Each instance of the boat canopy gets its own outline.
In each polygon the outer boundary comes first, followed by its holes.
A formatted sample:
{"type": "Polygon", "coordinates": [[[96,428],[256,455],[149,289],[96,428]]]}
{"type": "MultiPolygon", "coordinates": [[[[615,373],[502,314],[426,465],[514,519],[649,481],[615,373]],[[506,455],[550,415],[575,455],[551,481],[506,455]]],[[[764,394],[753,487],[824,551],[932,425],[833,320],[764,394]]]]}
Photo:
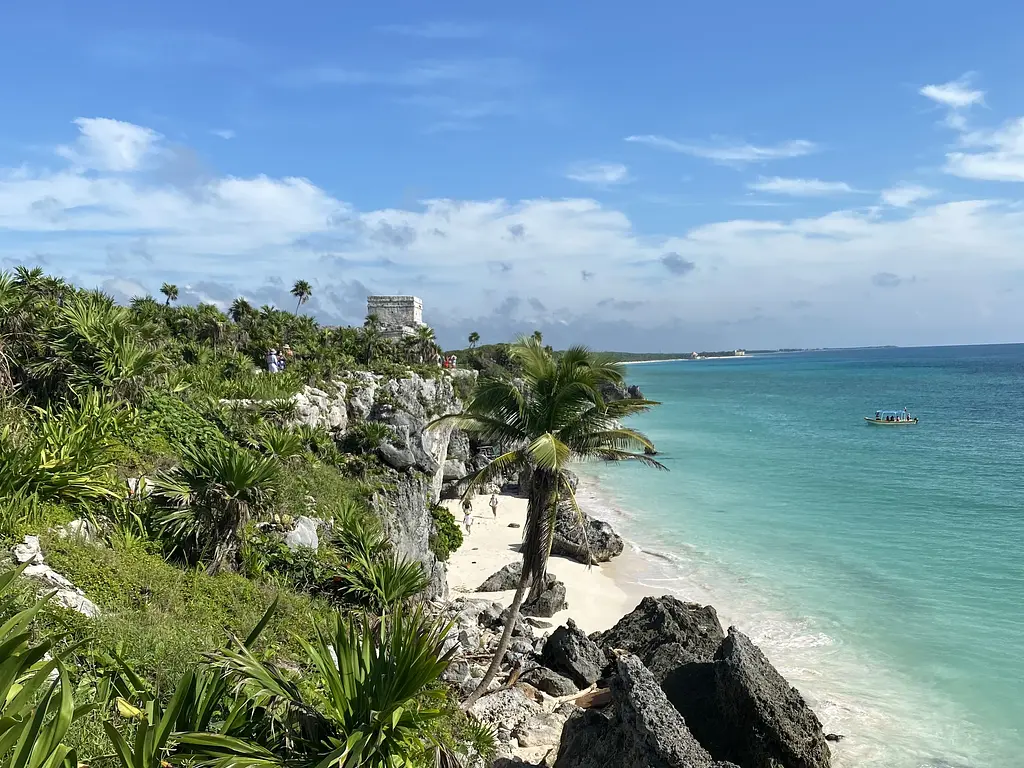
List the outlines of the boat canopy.
{"type": "Polygon", "coordinates": [[[876,410],[875,413],[876,417],[880,417],[884,418],[888,416],[892,416],[903,417],[909,415],[909,411],[904,409],[897,410],[876,410]]]}

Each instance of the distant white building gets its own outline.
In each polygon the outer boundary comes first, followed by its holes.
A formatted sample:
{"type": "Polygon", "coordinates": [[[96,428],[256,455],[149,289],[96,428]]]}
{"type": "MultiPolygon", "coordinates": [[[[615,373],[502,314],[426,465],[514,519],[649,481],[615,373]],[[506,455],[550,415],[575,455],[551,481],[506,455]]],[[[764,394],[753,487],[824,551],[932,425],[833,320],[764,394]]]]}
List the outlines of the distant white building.
{"type": "Polygon", "coordinates": [[[735,350],[734,355],[737,356],[745,356],[745,350],[740,349],[742,350],[735,350]]]}
{"type": "Polygon", "coordinates": [[[369,296],[367,300],[367,314],[376,316],[386,337],[395,339],[413,335],[418,327],[424,325],[422,318],[422,301],[419,297],[411,296],[369,296]]]}

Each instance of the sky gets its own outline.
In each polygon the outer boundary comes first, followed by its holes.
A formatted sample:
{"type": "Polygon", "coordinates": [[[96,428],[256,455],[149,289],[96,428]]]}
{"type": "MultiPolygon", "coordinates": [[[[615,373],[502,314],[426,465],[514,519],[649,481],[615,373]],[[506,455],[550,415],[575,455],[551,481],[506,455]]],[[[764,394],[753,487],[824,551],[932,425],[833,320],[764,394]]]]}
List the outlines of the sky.
{"type": "Polygon", "coordinates": [[[555,346],[577,343],[623,351],[1024,342],[1024,80],[1019,77],[1024,38],[1024,4],[1007,2],[822,4],[818,2],[518,2],[251,2],[99,3],[5,0],[0,12],[0,269],[34,265],[125,301],[175,282],[182,300],[228,306],[236,296],[293,310],[288,288],[300,278],[314,286],[306,311],[326,323],[362,323],[367,293],[418,295],[443,345],[458,347],[473,330],[487,343],[540,329],[555,346]]]}

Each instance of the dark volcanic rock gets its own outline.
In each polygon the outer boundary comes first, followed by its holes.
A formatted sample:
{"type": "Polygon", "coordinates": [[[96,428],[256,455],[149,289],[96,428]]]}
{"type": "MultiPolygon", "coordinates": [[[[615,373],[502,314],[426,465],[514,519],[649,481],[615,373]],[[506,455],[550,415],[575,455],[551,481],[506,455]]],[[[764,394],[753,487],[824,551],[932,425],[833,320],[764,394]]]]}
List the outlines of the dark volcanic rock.
{"type": "Polygon", "coordinates": [[[748,768],[830,768],[830,753],[821,724],[796,689],[789,685],[754,644],[744,634],[731,627],[715,658],[715,672],[719,710],[729,737],[729,758],[748,768]]]}
{"type": "Polygon", "coordinates": [[[606,664],[606,657],[599,647],[578,628],[573,620],[569,619],[566,625],[557,627],[545,645],[542,654],[542,662],[546,667],[568,677],[578,686],[585,688],[599,679],[606,664]]]}
{"type": "Polygon", "coordinates": [[[548,587],[534,600],[526,600],[521,607],[521,611],[524,615],[548,618],[560,611],[569,607],[566,601],[566,589],[563,583],[553,578],[548,574],[548,587]]]}
{"type": "Polygon", "coordinates": [[[573,510],[562,506],[557,513],[551,551],[551,555],[568,557],[582,563],[587,564],[587,551],[589,546],[591,563],[607,562],[623,552],[623,541],[608,523],[595,519],[584,513],[582,522],[573,510]]]}
{"type": "Polygon", "coordinates": [[[683,718],[669,702],[651,674],[635,656],[624,654],[615,659],[615,672],[610,683],[612,705],[604,711],[589,709],[575,714],[565,723],[555,768],[591,768],[595,766],[612,766],[619,768],[725,768],[727,764],[716,763],[690,733],[683,718]]]}
{"type": "Polygon", "coordinates": [[[478,592],[495,592],[516,589],[522,576],[522,562],[518,561],[506,565],[486,579],[476,590],[478,592]]]}
{"type": "Polygon", "coordinates": [[[612,402],[627,399],[645,399],[637,384],[627,387],[623,384],[617,384],[613,382],[603,382],[600,387],[600,392],[603,398],[607,402],[612,402]]]}
{"type": "Polygon", "coordinates": [[[569,696],[578,691],[577,686],[569,679],[545,667],[537,667],[523,674],[520,679],[538,689],[554,697],[569,696]]]}
{"type": "Polygon", "coordinates": [[[617,622],[615,626],[595,638],[603,648],[626,650],[638,656],[648,667],[655,666],[654,655],[661,648],[661,656],[657,665],[661,671],[671,663],[664,647],[675,643],[680,663],[694,661],[711,662],[725,636],[714,608],[693,603],[685,603],[672,596],[664,596],[660,598],[645,597],[635,609],[617,622]]]}
{"type": "Polygon", "coordinates": [[[713,657],[725,636],[713,607],[683,602],[671,596],[658,598],[647,597],[629,614],[623,617],[614,627],[595,638],[604,649],[622,649],[638,655],[661,685],[670,701],[684,717],[692,733],[716,757],[725,754],[726,735],[722,731],[722,724],[717,712],[716,681],[713,657]]]}

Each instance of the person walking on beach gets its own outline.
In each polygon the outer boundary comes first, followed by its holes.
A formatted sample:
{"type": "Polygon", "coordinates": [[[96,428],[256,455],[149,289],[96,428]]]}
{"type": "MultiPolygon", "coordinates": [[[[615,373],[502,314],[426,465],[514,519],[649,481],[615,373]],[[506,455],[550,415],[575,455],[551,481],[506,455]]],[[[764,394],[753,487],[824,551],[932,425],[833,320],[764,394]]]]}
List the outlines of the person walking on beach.
{"type": "Polygon", "coordinates": [[[471,507],[464,503],[463,507],[464,513],[464,517],[463,522],[467,535],[471,534],[471,531],[473,520],[471,507]]]}
{"type": "Polygon", "coordinates": [[[497,515],[498,501],[496,494],[492,493],[491,497],[489,501],[489,506],[491,507],[493,515],[496,519],[497,515]]]}

